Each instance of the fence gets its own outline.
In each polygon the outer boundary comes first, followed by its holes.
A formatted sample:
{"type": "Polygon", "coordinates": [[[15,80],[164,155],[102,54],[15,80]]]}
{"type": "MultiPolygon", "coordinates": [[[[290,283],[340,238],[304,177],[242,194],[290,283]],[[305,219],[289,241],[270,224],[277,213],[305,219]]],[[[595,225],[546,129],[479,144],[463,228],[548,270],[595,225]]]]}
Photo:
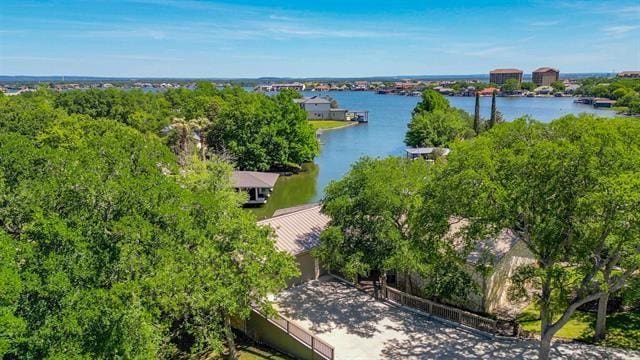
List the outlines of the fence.
{"type": "Polygon", "coordinates": [[[288,334],[310,348],[314,354],[318,354],[323,358],[329,360],[333,360],[335,351],[333,347],[308,332],[304,329],[300,327],[278,314],[273,317],[268,317],[266,316],[256,309],[253,311],[265,318],[270,322],[280,328],[288,334]]]}
{"type": "Polygon", "coordinates": [[[449,306],[441,304],[425,299],[405,293],[393,288],[383,285],[382,292],[383,297],[394,302],[423,312],[440,318],[454,322],[493,334],[498,334],[497,321],[495,320],[486,318],[466,311],[449,306]]]}

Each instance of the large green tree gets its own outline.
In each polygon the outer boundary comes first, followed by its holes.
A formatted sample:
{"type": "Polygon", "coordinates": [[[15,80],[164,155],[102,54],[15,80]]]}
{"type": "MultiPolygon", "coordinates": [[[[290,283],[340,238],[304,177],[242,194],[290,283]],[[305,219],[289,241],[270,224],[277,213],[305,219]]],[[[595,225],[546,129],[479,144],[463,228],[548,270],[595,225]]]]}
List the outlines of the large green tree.
{"type": "Polygon", "coordinates": [[[422,213],[420,209],[431,206],[432,198],[423,203],[422,194],[426,185],[430,183],[429,166],[426,161],[415,161],[392,157],[382,159],[364,158],[355,163],[345,177],[328,185],[323,203],[323,211],[332,218],[330,225],[321,235],[321,243],[315,252],[325,265],[332,269],[342,271],[348,278],[355,279],[357,275],[367,275],[373,270],[383,273],[390,270],[404,273],[406,281],[410,274],[417,274],[429,281],[424,288],[418,289],[427,296],[442,299],[462,297],[473,288],[472,281],[464,269],[464,255],[458,251],[451,242],[441,241],[448,230],[447,218],[442,211],[430,218],[431,223],[427,224],[417,219],[422,213]]]}
{"type": "Polygon", "coordinates": [[[473,127],[473,119],[465,112],[461,110],[447,111],[437,110],[433,112],[418,113],[414,116],[408,125],[408,129],[405,138],[405,142],[408,146],[417,147],[431,146],[434,147],[445,147],[450,146],[452,142],[456,140],[472,138],[475,134],[473,127]]]}
{"type": "Polygon", "coordinates": [[[629,119],[600,119],[585,115],[580,117],[568,116],[547,124],[525,119],[499,125],[476,139],[457,144],[445,162],[438,167],[435,179],[448,201],[445,205],[453,215],[469,220],[469,233],[481,238],[507,228],[515,231],[534,256],[537,263],[520,269],[513,280],[516,285],[514,295],[527,295],[524,284],[536,288],[535,296],[542,312],[540,359],[548,358],[552,338],[568,321],[577,308],[584,304],[601,298],[624,287],[629,278],[637,275],[640,259],[640,123],[629,119]]]}
{"type": "MultiPolygon", "coordinates": [[[[162,358],[219,356],[226,349],[233,349],[233,340],[229,325],[230,318],[247,316],[252,305],[268,307],[267,295],[280,290],[297,271],[291,256],[275,250],[271,232],[256,225],[254,218],[240,208],[241,199],[229,186],[230,166],[216,159],[192,163],[180,170],[175,156],[156,134],[144,133],[114,120],[94,120],[87,115],[67,116],[48,110],[41,125],[20,96],[0,105],[0,175],[0,335],[0,354],[12,358],[162,358]],[[33,124],[15,124],[12,119],[34,119],[33,124]]],[[[38,108],[46,109],[50,99],[37,96],[29,100],[38,108]]]]}

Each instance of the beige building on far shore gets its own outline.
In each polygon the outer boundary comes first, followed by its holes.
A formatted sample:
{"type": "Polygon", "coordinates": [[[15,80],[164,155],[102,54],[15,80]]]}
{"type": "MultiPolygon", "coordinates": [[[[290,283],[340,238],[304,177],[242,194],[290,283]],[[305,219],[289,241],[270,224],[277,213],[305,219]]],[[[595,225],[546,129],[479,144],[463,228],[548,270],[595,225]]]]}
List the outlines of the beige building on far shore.
{"type": "Polygon", "coordinates": [[[508,79],[516,79],[520,83],[522,82],[523,72],[522,70],[511,68],[513,69],[495,69],[490,72],[490,82],[495,84],[500,85],[504,84],[508,79]]]}
{"type": "Polygon", "coordinates": [[[554,82],[559,80],[559,70],[554,68],[548,67],[540,67],[532,72],[532,82],[539,86],[549,86],[554,82]]]}

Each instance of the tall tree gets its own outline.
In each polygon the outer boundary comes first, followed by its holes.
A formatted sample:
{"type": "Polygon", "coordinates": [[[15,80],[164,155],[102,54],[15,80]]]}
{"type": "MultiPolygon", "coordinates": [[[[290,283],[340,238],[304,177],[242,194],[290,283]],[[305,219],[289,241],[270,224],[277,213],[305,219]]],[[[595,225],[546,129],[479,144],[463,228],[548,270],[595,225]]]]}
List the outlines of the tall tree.
{"type": "Polygon", "coordinates": [[[481,130],[480,106],[480,94],[476,90],[475,99],[474,118],[473,127],[476,134],[479,134],[481,130]]]}
{"type": "Polygon", "coordinates": [[[436,91],[431,89],[427,89],[422,93],[422,97],[421,101],[417,104],[412,113],[412,116],[422,112],[431,112],[439,110],[444,111],[449,110],[450,106],[449,102],[443,95],[436,91]]]}
{"type": "Polygon", "coordinates": [[[496,125],[497,121],[497,117],[496,98],[496,92],[495,90],[492,94],[491,113],[491,114],[488,126],[489,128],[493,128],[496,125]]]}
{"type": "Polygon", "coordinates": [[[536,265],[521,267],[513,279],[514,295],[527,296],[525,285],[538,287],[537,300],[541,310],[541,337],[539,358],[548,359],[552,337],[567,323],[578,307],[624,287],[629,278],[637,276],[640,259],[640,124],[628,119],[600,119],[587,116],[569,116],[546,124],[521,119],[469,141],[458,143],[441,167],[436,178],[458,216],[470,219],[469,228],[476,231],[494,233],[505,228],[514,230],[536,258],[536,265]],[[621,269],[606,276],[608,269],[621,269]]]}

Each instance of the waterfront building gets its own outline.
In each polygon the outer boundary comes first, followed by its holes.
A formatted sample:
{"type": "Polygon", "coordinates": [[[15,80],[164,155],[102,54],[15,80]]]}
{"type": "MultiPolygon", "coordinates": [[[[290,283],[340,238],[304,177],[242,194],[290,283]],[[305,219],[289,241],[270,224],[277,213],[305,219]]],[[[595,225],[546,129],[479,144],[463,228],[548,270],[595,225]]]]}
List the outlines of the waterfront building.
{"type": "Polygon", "coordinates": [[[421,147],[417,148],[406,148],[405,150],[407,158],[413,160],[421,158],[428,160],[434,160],[438,157],[447,155],[450,153],[450,149],[446,148],[430,147],[421,147]]]}
{"type": "Polygon", "coordinates": [[[251,171],[234,171],[231,178],[233,187],[238,191],[246,192],[248,195],[248,199],[245,205],[260,205],[266,203],[279,176],[279,173],[274,173],[251,171]]]}
{"type": "Polygon", "coordinates": [[[629,78],[640,78],[640,71],[623,71],[617,74],[618,77],[629,78]]]}
{"type": "Polygon", "coordinates": [[[289,280],[288,286],[297,285],[312,280],[316,279],[326,271],[320,266],[318,259],[312,256],[311,250],[319,245],[321,232],[326,228],[330,220],[329,217],[321,212],[321,205],[317,204],[312,204],[291,208],[278,210],[273,217],[258,222],[258,225],[270,226],[274,231],[276,248],[295,257],[300,273],[299,277],[289,280]]]}
{"type": "Polygon", "coordinates": [[[515,69],[495,69],[490,72],[490,82],[495,84],[500,85],[504,84],[508,79],[516,79],[520,83],[522,82],[523,70],[515,69]]]}
{"type": "Polygon", "coordinates": [[[333,108],[331,105],[332,101],[329,97],[321,96],[313,96],[313,97],[294,100],[301,108],[307,112],[307,118],[310,120],[336,120],[343,121],[347,120],[347,109],[333,108]]]}
{"type": "Polygon", "coordinates": [[[541,67],[533,71],[532,76],[532,82],[539,86],[549,86],[554,82],[559,80],[559,70],[554,68],[548,67],[541,67]]]}
{"type": "Polygon", "coordinates": [[[482,96],[492,96],[494,92],[499,92],[499,89],[498,89],[494,87],[488,87],[484,89],[479,91],[479,95],[482,96]]]}

